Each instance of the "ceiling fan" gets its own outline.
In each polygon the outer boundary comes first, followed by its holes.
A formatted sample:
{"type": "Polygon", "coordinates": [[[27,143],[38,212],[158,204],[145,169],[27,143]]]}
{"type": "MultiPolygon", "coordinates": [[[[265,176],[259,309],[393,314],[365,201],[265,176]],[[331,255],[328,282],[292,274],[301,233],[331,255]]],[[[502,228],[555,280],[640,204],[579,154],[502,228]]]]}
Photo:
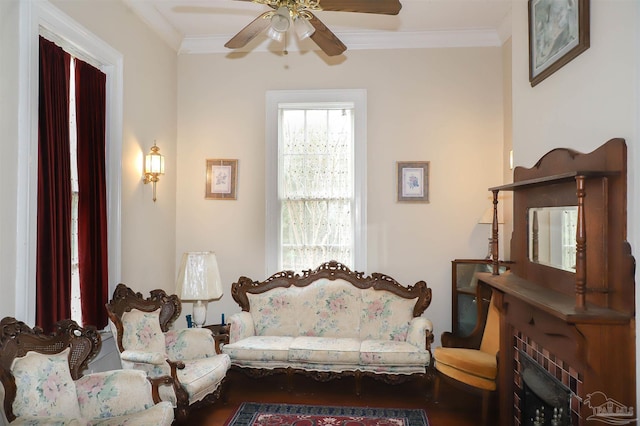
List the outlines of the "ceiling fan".
{"type": "Polygon", "coordinates": [[[242,48],[266,29],[268,37],[280,42],[292,24],[300,40],[310,38],[329,56],[341,55],[347,48],[312,12],[319,11],[337,11],[397,15],[402,7],[399,0],[242,0],[267,5],[273,9],[262,14],[250,23],[226,43],[225,47],[233,49],[242,48]]]}

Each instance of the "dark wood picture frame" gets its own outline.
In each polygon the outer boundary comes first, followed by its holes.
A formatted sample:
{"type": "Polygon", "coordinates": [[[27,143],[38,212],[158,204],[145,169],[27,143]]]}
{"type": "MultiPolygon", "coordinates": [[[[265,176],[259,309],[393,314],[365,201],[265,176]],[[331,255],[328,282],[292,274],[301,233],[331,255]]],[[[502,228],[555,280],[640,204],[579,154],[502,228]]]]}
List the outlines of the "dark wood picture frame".
{"type": "Polygon", "coordinates": [[[559,1],[555,0],[528,0],[529,40],[529,79],[532,87],[536,85],[545,79],[589,48],[590,44],[590,0],[559,1]]]}
{"type": "Polygon", "coordinates": [[[237,187],[237,173],[238,159],[206,159],[206,178],[205,199],[228,200],[237,200],[237,195],[236,191],[237,187]]]}

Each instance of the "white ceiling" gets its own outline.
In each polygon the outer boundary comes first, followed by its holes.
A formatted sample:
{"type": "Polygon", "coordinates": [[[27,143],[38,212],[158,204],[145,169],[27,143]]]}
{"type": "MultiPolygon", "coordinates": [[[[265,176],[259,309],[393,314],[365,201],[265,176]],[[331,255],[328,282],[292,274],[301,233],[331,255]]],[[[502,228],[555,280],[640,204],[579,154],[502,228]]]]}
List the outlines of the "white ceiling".
{"type": "MultiPolygon", "coordinates": [[[[396,16],[343,12],[318,11],[314,14],[344,42],[348,49],[445,47],[458,46],[499,46],[510,34],[510,16],[512,0],[401,0],[403,10],[396,16]]],[[[207,53],[230,52],[224,45],[230,38],[247,25],[260,14],[270,9],[266,6],[249,1],[227,0],[122,0],[173,48],[180,53],[207,53]]],[[[261,34],[244,49],[250,51],[283,49],[261,34]]],[[[310,39],[299,45],[295,37],[291,37],[287,50],[316,49],[310,39]]]]}

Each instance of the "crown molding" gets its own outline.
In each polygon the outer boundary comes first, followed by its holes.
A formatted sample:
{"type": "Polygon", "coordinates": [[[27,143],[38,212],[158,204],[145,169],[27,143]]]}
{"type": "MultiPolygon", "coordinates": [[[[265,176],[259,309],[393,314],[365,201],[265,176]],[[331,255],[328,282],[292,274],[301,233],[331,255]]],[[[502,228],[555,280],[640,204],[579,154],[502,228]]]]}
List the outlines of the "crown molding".
{"type": "Polygon", "coordinates": [[[183,35],[168,21],[164,17],[155,7],[152,2],[126,0],[122,0],[124,4],[132,10],[136,16],[140,19],[150,28],[166,43],[175,51],[179,51],[182,43],[183,43],[183,35]]]}
{"type": "MultiPolygon", "coordinates": [[[[502,38],[497,30],[490,29],[482,30],[444,31],[396,32],[355,32],[335,33],[350,50],[401,49],[445,48],[462,47],[497,47],[503,44],[502,38]]],[[[185,37],[182,41],[179,50],[179,54],[195,54],[228,53],[233,51],[223,46],[234,35],[215,35],[217,36],[185,37]]],[[[273,44],[265,36],[251,43],[248,48],[234,50],[243,52],[252,51],[264,52],[273,50],[273,44]]],[[[296,42],[287,44],[287,51],[302,51],[300,47],[296,42]]],[[[302,43],[302,47],[316,50],[320,49],[312,43],[302,43]]]]}
{"type": "MultiPolygon", "coordinates": [[[[384,31],[335,32],[336,36],[346,44],[349,50],[408,49],[471,47],[499,47],[511,36],[511,12],[503,18],[497,29],[457,30],[417,31],[400,31],[396,32],[384,31]]],[[[166,43],[174,50],[181,54],[195,54],[228,53],[233,51],[223,46],[227,41],[232,38],[234,34],[202,36],[183,36],[155,7],[152,2],[128,0],[122,0],[130,9],[166,43]]],[[[254,51],[263,52],[281,49],[280,45],[273,43],[265,36],[261,35],[249,44],[247,48],[234,50],[242,52],[254,51]]],[[[307,41],[300,43],[293,40],[287,46],[288,52],[315,50],[320,50],[314,43],[307,41]]]]}

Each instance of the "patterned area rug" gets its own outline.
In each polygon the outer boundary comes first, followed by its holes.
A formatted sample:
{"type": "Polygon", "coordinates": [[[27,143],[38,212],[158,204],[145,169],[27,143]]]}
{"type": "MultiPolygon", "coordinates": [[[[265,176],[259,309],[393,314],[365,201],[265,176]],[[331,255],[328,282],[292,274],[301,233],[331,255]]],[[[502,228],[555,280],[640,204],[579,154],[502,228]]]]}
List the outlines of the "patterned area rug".
{"type": "Polygon", "coordinates": [[[425,411],[420,409],[407,409],[385,408],[324,406],[260,403],[244,402],[225,424],[225,426],[430,426],[425,411]]]}

